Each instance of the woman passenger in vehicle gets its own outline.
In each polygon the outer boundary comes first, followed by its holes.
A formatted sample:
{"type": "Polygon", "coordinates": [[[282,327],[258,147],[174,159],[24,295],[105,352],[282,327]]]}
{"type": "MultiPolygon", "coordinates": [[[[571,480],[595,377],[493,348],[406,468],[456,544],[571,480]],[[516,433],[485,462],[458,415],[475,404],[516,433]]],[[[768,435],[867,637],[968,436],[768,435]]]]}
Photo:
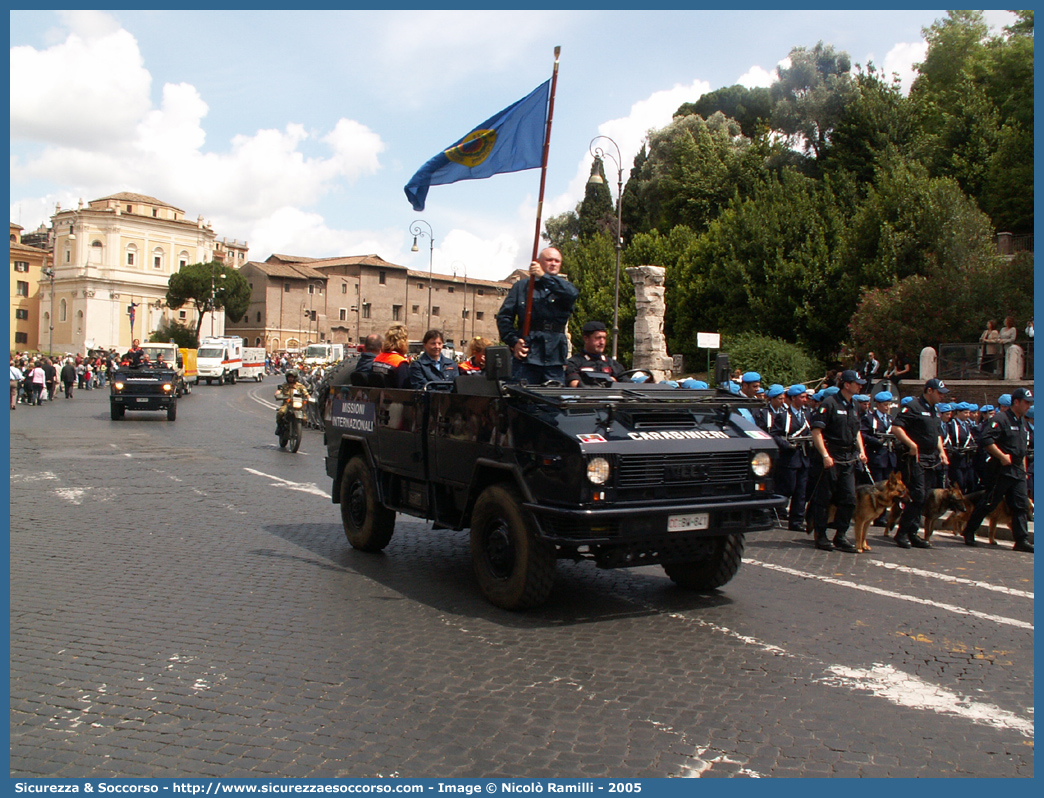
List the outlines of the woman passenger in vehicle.
{"type": "Polygon", "coordinates": [[[422,340],[424,352],[415,359],[409,366],[410,386],[415,389],[421,389],[427,382],[452,380],[460,373],[456,363],[447,356],[442,354],[444,340],[441,331],[434,329],[429,329],[425,334],[422,340]]]}
{"type": "Polygon", "coordinates": [[[383,381],[384,387],[393,388],[410,388],[409,362],[406,356],[408,352],[408,330],[404,325],[398,324],[389,328],[385,335],[381,353],[373,360],[372,375],[378,375],[383,381]]]}
{"type": "Polygon", "coordinates": [[[480,336],[472,339],[469,344],[468,350],[470,357],[458,366],[462,373],[483,373],[485,366],[485,349],[493,344],[490,341],[480,336]]]}

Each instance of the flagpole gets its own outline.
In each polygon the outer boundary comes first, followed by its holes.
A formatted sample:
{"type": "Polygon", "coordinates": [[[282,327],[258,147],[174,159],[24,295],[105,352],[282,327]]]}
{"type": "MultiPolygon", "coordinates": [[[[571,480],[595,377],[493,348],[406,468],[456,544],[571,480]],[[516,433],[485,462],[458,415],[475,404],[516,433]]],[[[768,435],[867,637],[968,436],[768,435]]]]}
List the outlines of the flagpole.
{"type": "MultiPolygon", "coordinates": [[[[536,261],[539,251],[540,231],[549,149],[552,121],[561,47],[557,45],[554,49],[555,58],[551,85],[546,128],[544,142],[534,240],[532,255],[532,260],[536,261]]],[[[521,334],[521,338],[528,338],[531,318],[534,286],[534,281],[531,277],[528,286],[525,317],[521,334]]]]}

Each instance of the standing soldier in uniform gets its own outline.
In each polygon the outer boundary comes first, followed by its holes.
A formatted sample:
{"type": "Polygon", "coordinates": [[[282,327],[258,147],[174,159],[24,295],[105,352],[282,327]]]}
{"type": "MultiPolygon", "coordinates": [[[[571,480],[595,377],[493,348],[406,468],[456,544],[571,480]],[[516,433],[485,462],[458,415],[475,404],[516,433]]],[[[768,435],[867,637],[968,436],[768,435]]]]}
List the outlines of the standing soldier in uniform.
{"type": "Polygon", "coordinates": [[[925,384],[924,392],[905,405],[893,423],[892,429],[896,437],[906,448],[900,463],[903,480],[910,494],[900,519],[895,541],[900,548],[931,548],[931,542],[918,537],[917,533],[928,491],[942,486],[941,470],[949,466],[941,434],[941,424],[935,408],[949,391],[943,381],[931,378],[925,384]]]}
{"type": "Polygon", "coordinates": [[[786,402],[783,412],[773,417],[770,433],[779,446],[779,455],[776,470],[776,490],[790,500],[788,515],[788,529],[792,531],[805,531],[805,508],[807,483],[810,463],[809,450],[811,443],[809,418],[804,408],[807,400],[805,385],[795,384],[785,391],[786,402]]]}
{"type": "Polygon", "coordinates": [[[863,448],[858,417],[853,402],[854,395],[863,382],[855,370],[845,370],[841,376],[842,387],[839,392],[824,398],[812,419],[812,441],[821,459],[821,469],[813,489],[811,506],[816,548],[828,551],[836,550],[854,554],[857,548],[847,539],[846,534],[857,502],[855,473],[857,461],[865,464],[867,459],[863,448]],[[836,507],[834,523],[836,530],[832,544],[827,535],[829,510],[832,505],[836,507]]]}
{"type": "Polygon", "coordinates": [[[1028,502],[1026,472],[1029,433],[1024,417],[1034,400],[1031,391],[1025,388],[1018,388],[1011,393],[1011,406],[996,413],[985,426],[980,443],[990,456],[987,468],[986,491],[969,518],[963,532],[966,545],[976,546],[975,534],[986,516],[1006,499],[1012,515],[1012,533],[1015,551],[1033,553],[1034,548],[1028,539],[1028,502]]]}
{"type": "Polygon", "coordinates": [[[862,417],[861,427],[865,450],[868,452],[868,465],[872,479],[876,482],[887,479],[897,468],[898,460],[894,451],[893,438],[891,431],[892,420],[889,413],[894,398],[889,391],[881,391],[874,395],[875,409],[862,417]]]}
{"type": "Polygon", "coordinates": [[[533,384],[541,384],[550,380],[564,381],[564,368],[568,354],[567,323],[579,294],[579,290],[560,274],[562,263],[561,252],[549,246],[530,265],[530,277],[518,281],[511,288],[496,317],[497,325],[501,340],[513,350],[513,376],[533,384]],[[534,281],[529,336],[523,336],[529,280],[534,281]]]}

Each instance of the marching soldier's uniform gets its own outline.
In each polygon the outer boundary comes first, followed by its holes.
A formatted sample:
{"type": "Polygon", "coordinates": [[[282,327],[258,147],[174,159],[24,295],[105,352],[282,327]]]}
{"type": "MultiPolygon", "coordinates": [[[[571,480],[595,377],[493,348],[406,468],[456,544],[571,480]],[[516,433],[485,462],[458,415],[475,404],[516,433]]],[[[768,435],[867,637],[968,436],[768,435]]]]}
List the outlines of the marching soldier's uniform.
{"type": "MultiPolygon", "coordinates": [[[[803,407],[785,404],[782,412],[772,416],[772,425],[769,431],[779,447],[775,486],[778,493],[790,499],[788,518],[788,530],[804,531],[807,484],[811,460],[811,430],[809,416],[803,407]]],[[[806,390],[804,385],[795,385],[786,390],[786,395],[793,403],[799,395],[804,395],[806,390]]]]}
{"type": "Polygon", "coordinates": [[[875,482],[887,479],[898,468],[898,460],[894,446],[894,436],[891,432],[892,419],[886,410],[881,410],[882,406],[893,401],[892,393],[883,391],[875,395],[874,399],[878,406],[872,411],[864,415],[861,420],[861,430],[871,476],[875,482]]]}

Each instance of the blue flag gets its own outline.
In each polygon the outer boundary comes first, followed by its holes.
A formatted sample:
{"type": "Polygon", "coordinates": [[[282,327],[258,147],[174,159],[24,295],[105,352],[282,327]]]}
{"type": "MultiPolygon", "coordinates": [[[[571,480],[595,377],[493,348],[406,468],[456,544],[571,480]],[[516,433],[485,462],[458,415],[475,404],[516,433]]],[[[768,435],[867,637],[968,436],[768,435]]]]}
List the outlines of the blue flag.
{"type": "Polygon", "coordinates": [[[433,157],[418,170],[405,187],[405,192],[415,211],[423,211],[428,190],[431,185],[447,184],[468,179],[487,178],[495,174],[541,167],[551,80],[547,80],[526,97],[501,111],[474,129],[447,149],[433,157]]]}

